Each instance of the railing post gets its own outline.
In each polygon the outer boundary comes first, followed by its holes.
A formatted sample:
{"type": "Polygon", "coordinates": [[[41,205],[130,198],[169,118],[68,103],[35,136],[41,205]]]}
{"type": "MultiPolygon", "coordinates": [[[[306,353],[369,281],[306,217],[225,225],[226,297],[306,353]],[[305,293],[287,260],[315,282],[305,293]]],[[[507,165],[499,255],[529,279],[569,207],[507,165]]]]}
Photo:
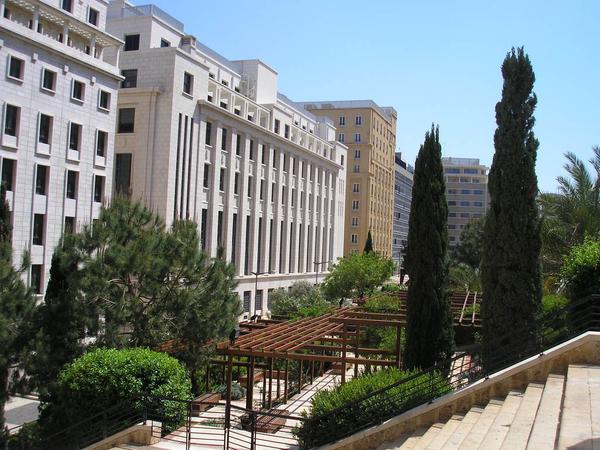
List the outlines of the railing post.
{"type": "Polygon", "coordinates": [[[250,411],[251,425],[251,435],[250,446],[250,450],[255,450],[256,448],[256,432],[257,434],[256,425],[256,412],[253,410],[250,411]]]}
{"type": "Polygon", "coordinates": [[[189,450],[191,446],[191,424],[192,406],[192,402],[188,400],[187,406],[188,406],[187,410],[186,431],[186,450],[189,450]]]}

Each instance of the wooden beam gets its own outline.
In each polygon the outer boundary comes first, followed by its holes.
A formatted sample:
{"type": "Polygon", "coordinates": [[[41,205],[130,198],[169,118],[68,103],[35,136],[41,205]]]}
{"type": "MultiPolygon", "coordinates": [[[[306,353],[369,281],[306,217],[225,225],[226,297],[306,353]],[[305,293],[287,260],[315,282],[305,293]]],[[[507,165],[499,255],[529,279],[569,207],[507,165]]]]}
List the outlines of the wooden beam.
{"type": "Polygon", "coordinates": [[[400,325],[404,325],[404,322],[396,320],[370,319],[344,317],[332,317],[330,321],[350,325],[356,325],[379,326],[384,327],[388,326],[390,327],[400,325]]]}

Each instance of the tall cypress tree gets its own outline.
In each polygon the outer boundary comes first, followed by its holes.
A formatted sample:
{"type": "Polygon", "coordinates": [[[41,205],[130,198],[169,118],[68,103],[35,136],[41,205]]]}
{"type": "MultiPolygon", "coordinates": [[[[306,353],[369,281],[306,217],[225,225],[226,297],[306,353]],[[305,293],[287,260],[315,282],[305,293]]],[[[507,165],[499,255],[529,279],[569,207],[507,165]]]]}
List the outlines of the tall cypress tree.
{"type": "Polygon", "coordinates": [[[447,267],[447,207],[438,129],[432,126],[431,132],[426,133],[424,143],[421,147],[415,165],[411,210],[409,222],[408,245],[405,261],[410,280],[407,295],[407,328],[405,362],[408,369],[432,367],[436,362],[444,361],[453,355],[454,337],[452,315],[446,289],[448,268],[447,267]]]}
{"type": "Polygon", "coordinates": [[[373,241],[371,231],[369,228],[367,239],[365,243],[364,252],[365,253],[369,253],[374,251],[373,245],[373,241]]]}
{"type": "Polygon", "coordinates": [[[540,220],[536,203],[536,196],[538,192],[535,170],[536,155],[539,144],[532,130],[535,120],[533,114],[538,99],[532,92],[535,76],[529,59],[522,47],[507,54],[502,66],[502,73],[504,80],[501,101],[496,104],[496,117],[497,127],[494,137],[495,154],[489,176],[488,187],[491,201],[485,224],[482,266],[483,300],[481,309],[484,347],[488,369],[493,369],[490,358],[498,348],[510,348],[513,352],[527,344],[535,344],[535,317],[541,302],[541,281],[539,257],[541,245],[540,232],[540,220]]]}

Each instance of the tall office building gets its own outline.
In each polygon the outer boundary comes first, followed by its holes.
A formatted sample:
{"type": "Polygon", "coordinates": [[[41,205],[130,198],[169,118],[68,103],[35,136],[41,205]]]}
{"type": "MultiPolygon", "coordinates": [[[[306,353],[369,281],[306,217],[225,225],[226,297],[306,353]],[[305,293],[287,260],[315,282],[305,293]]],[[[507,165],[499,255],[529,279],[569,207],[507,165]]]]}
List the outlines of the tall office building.
{"type": "Polygon", "coordinates": [[[358,101],[308,102],[302,103],[306,109],[316,115],[330,118],[336,124],[338,133],[337,140],[348,145],[348,156],[346,198],[347,211],[345,225],[344,254],[363,251],[369,230],[371,231],[375,250],[388,258],[392,256],[392,243],[394,196],[394,160],[396,141],[396,111],[390,107],[380,107],[371,100],[358,101]]]}
{"type": "Polygon", "coordinates": [[[116,97],[120,76],[116,63],[120,41],[105,32],[107,0],[0,0],[0,100],[1,114],[0,153],[1,181],[7,189],[7,199],[12,215],[13,262],[19,264],[24,251],[30,252],[31,266],[25,277],[39,295],[45,290],[53,251],[63,232],[76,230],[98,216],[101,205],[111,194],[114,127],[117,101],[116,97]]]}
{"type": "Polygon", "coordinates": [[[239,292],[247,315],[266,312],[269,291],[302,280],[314,282],[316,276],[322,278],[332,262],[342,255],[345,181],[346,147],[335,141],[335,127],[329,120],[314,116],[277,91],[278,73],[260,60],[230,61],[185,33],[183,24],[154,5],[136,7],[123,0],[115,0],[110,3],[108,30],[125,42],[119,65],[124,78],[119,94],[115,165],[115,191],[143,201],[170,224],[177,218],[197,221],[204,250],[215,257],[220,246],[236,267],[239,292]]]}
{"type": "Polygon", "coordinates": [[[404,248],[407,243],[410,212],[411,207],[413,180],[414,168],[403,160],[401,152],[395,152],[395,175],[394,198],[393,232],[392,253],[392,258],[396,264],[397,272],[403,267],[404,248]]]}
{"type": "Polygon", "coordinates": [[[479,159],[444,157],[442,161],[446,186],[446,195],[448,206],[448,233],[450,246],[456,246],[460,241],[460,235],[464,227],[470,220],[484,218],[489,205],[488,184],[488,167],[479,163],[479,159]]]}

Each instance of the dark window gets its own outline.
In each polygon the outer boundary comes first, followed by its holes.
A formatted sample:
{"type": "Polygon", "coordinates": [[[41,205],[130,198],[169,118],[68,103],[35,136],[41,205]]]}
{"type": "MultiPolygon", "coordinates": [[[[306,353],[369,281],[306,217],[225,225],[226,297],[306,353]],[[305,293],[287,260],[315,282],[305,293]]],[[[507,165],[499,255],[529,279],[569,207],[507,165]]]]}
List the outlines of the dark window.
{"type": "Polygon", "coordinates": [[[36,194],[41,195],[47,195],[47,187],[48,175],[49,167],[41,165],[37,165],[36,176],[36,194]]]}
{"type": "Polygon", "coordinates": [[[36,294],[42,294],[42,265],[37,265],[33,264],[35,265],[31,265],[31,286],[36,294]]]}
{"type": "Polygon", "coordinates": [[[70,12],[72,12],[72,0],[62,0],[61,7],[64,10],[70,12]]]}
{"type": "Polygon", "coordinates": [[[80,146],[80,142],[81,130],[82,126],[78,124],[72,123],[70,125],[69,145],[69,149],[74,150],[79,150],[80,146]]]}
{"type": "Polygon", "coordinates": [[[217,218],[217,246],[222,248],[223,244],[223,240],[222,242],[223,234],[223,211],[218,211],[217,218]]]}
{"type": "Polygon", "coordinates": [[[65,218],[64,229],[64,233],[67,234],[73,234],[75,230],[75,218],[73,217],[66,216],[65,218]]]}
{"type": "Polygon", "coordinates": [[[201,243],[201,247],[203,251],[206,251],[207,247],[207,228],[208,214],[208,210],[206,209],[202,209],[201,218],[201,228],[200,235],[201,243]]]}
{"type": "Polygon", "coordinates": [[[265,149],[265,145],[263,144],[260,145],[261,157],[261,163],[264,164],[265,164],[266,159],[265,149]]]}
{"type": "Polygon", "coordinates": [[[103,176],[95,175],[94,178],[94,202],[100,203],[103,201],[104,197],[104,178],[103,176]]]}
{"type": "Polygon", "coordinates": [[[77,195],[78,179],[78,174],[76,171],[68,170],[67,174],[66,195],[67,199],[76,199],[77,195]]]}
{"type": "Polygon", "coordinates": [[[211,145],[212,123],[210,122],[206,122],[206,126],[205,143],[207,145],[211,145]]]}
{"type": "Polygon", "coordinates": [[[106,147],[108,139],[108,133],[104,131],[99,130],[97,131],[96,148],[96,155],[100,157],[104,157],[106,153],[106,147]]]}
{"type": "Polygon", "coordinates": [[[237,254],[237,215],[235,212],[232,216],[232,225],[231,246],[232,251],[231,258],[231,262],[235,265],[236,258],[237,254]]]}
{"type": "Polygon", "coordinates": [[[226,128],[222,128],[221,147],[222,150],[226,150],[227,148],[227,130],[226,128]]]}
{"type": "Polygon", "coordinates": [[[161,39],[160,46],[161,48],[170,47],[170,42],[164,39],[161,39]]]}
{"type": "Polygon", "coordinates": [[[126,35],[125,38],[125,44],[124,51],[132,51],[139,50],[140,40],[140,35],[138,34],[134,34],[130,35],[126,35]]]}
{"type": "Polygon", "coordinates": [[[52,91],[55,91],[56,83],[56,72],[54,72],[48,69],[44,69],[43,72],[42,88],[52,91]]]}
{"type": "Polygon", "coordinates": [[[193,77],[194,76],[189,73],[185,72],[184,74],[183,85],[183,92],[187,94],[192,95],[193,87],[193,77]]]}
{"type": "Polygon", "coordinates": [[[236,155],[239,156],[240,156],[241,152],[241,137],[238,133],[238,135],[236,135],[236,155]]]}
{"type": "Polygon", "coordinates": [[[131,173],[132,153],[122,153],[120,154],[116,154],[115,169],[115,189],[117,194],[125,197],[129,197],[131,185],[131,173]]]}
{"type": "Polygon", "coordinates": [[[239,172],[235,172],[234,175],[234,194],[239,194],[239,172]]]}
{"type": "Polygon", "coordinates": [[[135,108],[119,108],[118,123],[118,133],[134,133],[135,113],[135,108]]]}
{"type": "Polygon", "coordinates": [[[205,163],[204,167],[203,186],[204,188],[208,188],[209,186],[210,165],[211,164],[205,163]]]}
{"type": "Polygon", "coordinates": [[[244,291],[243,296],[243,310],[244,312],[248,312],[250,311],[251,291],[244,291]]]}
{"type": "Polygon", "coordinates": [[[34,245],[43,245],[44,237],[44,222],[45,216],[42,214],[34,214],[33,230],[32,243],[34,245]]]}
{"type": "Polygon", "coordinates": [[[138,70],[136,69],[127,69],[121,71],[121,75],[125,78],[124,79],[121,84],[121,88],[136,88],[137,86],[137,80],[138,70]]]}
{"type": "Polygon", "coordinates": [[[99,107],[103,109],[108,110],[110,107],[110,93],[106,91],[101,90],[99,94],[99,107]]]}
{"type": "Polygon", "coordinates": [[[226,169],[225,168],[221,168],[220,170],[219,183],[219,189],[220,191],[224,191],[225,189],[226,169]]]}
{"type": "Polygon", "coordinates": [[[253,161],[255,159],[254,154],[254,141],[252,140],[250,140],[249,155],[249,159],[253,161]]]}
{"type": "Polygon", "coordinates": [[[260,200],[263,200],[264,196],[264,190],[265,182],[266,181],[262,180],[260,182],[260,189],[259,196],[260,200]]]}
{"type": "Polygon", "coordinates": [[[16,137],[18,132],[19,116],[20,108],[13,105],[7,104],[5,109],[6,115],[5,120],[4,133],[8,135],[16,137]]]}
{"type": "Polygon", "coordinates": [[[252,176],[249,176],[248,179],[247,196],[250,197],[252,196],[252,192],[253,178],[252,176]]]}
{"type": "Polygon", "coordinates": [[[9,70],[9,76],[17,79],[22,80],[23,76],[23,73],[24,61],[20,59],[13,56],[10,57],[9,70]]]}
{"type": "Polygon", "coordinates": [[[41,113],[40,118],[39,129],[38,142],[45,144],[50,144],[52,129],[52,117],[41,113]]]}
{"type": "Polygon", "coordinates": [[[290,126],[286,124],[284,127],[284,136],[285,138],[289,138],[290,134],[290,126]]]}
{"type": "Polygon", "coordinates": [[[84,99],[85,91],[85,87],[84,83],[76,80],[73,80],[72,91],[72,98],[78,100],[83,101],[84,99]]]}
{"type": "Polygon", "coordinates": [[[271,189],[271,193],[270,200],[272,204],[274,201],[274,197],[276,189],[276,185],[273,181],[271,189]]]}
{"type": "Polygon", "coordinates": [[[274,124],[274,133],[279,134],[280,130],[280,121],[277,119],[275,119],[274,124]]]}
{"type": "Polygon", "coordinates": [[[262,305],[263,299],[262,301],[263,294],[263,290],[257,290],[255,294],[255,311],[256,311],[260,310],[262,313],[263,308],[262,305]]]}
{"type": "Polygon", "coordinates": [[[15,166],[16,162],[14,160],[3,158],[2,161],[2,171],[1,175],[0,184],[4,186],[7,191],[13,191],[14,176],[15,170],[15,166]]]}
{"type": "Polygon", "coordinates": [[[88,17],[88,22],[96,26],[98,25],[98,21],[99,13],[98,11],[92,8],[89,8],[88,17]]]}

